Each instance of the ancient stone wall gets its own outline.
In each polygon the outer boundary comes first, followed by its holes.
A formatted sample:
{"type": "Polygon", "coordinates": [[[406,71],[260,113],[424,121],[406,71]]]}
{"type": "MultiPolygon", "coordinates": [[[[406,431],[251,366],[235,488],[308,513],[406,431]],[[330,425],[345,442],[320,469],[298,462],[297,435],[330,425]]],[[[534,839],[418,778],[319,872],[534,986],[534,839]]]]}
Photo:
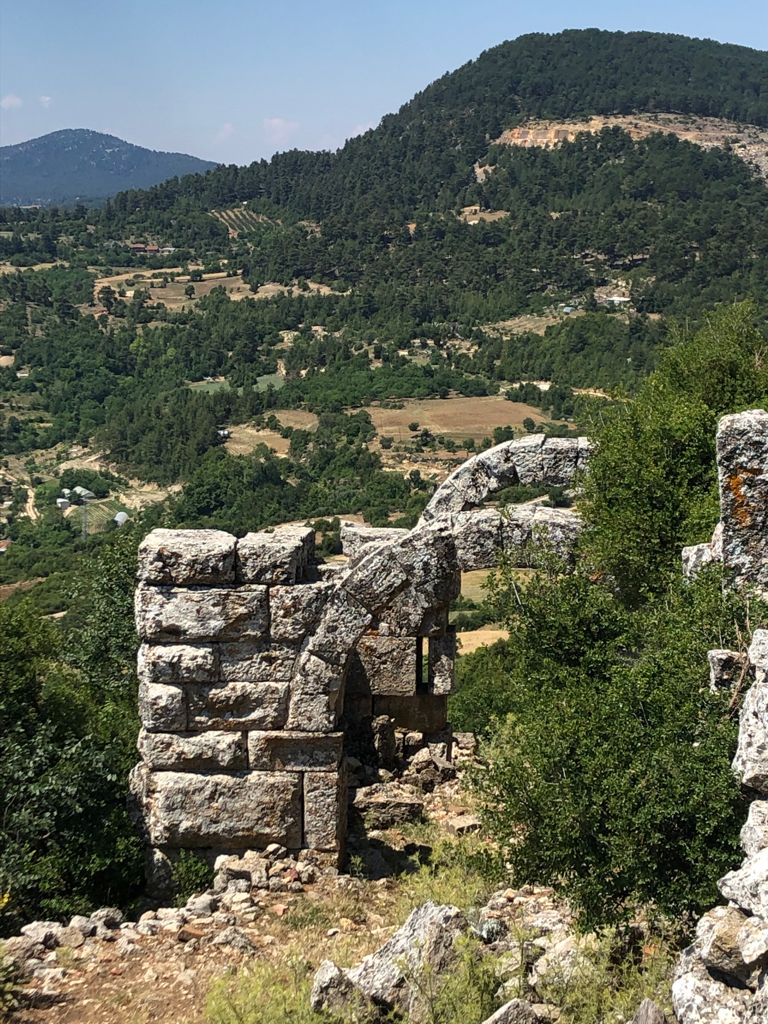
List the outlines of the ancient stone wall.
{"type": "Polygon", "coordinates": [[[141,761],[131,776],[138,816],[151,854],[150,877],[159,886],[167,884],[171,864],[179,849],[195,849],[210,857],[276,844],[338,863],[343,855],[347,799],[346,758],[394,769],[426,746],[449,759],[452,741],[447,719],[447,698],[453,686],[456,638],[448,623],[449,604],[459,595],[461,570],[494,566],[501,552],[526,565],[531,545],[543,537],[565,558],[570,556],[581,526],[573,512],[528,506],[507,512],[476,507],[509,482],[569,483],[585,465],[588,448],[582,439],[547,439],[536,435],[505,443],[468,461],[437,492],[414,531],[344,527],[345,566],[317,564],[312,530],[291,525],[238,538],[219,531],[153,531],[140,546],[135,622],[142,642],[138,657],[141,761]]]}

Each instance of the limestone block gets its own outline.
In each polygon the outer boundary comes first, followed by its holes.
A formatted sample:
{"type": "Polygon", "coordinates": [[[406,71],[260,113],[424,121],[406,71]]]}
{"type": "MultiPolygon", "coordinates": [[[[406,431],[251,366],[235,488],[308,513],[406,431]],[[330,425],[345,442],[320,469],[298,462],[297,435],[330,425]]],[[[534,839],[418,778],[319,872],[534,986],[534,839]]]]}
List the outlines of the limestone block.
{"type": "Polygon", "coordinates": [[[143,582],[168,585],[223,584],[235,582],[235,537],[220,530],[181,530],[155,529],[143,539],[138,552],[138,578],[143,582]]]}
{"type": "Polygon", "coordinates": [[[138,705],[141,722],[146,730],[164,732],[185,731],[187,727],[187,707],[185,690],[181,685],[175,684],[148,683],[140,680],[138,695],[138,705]]]}
{"type": "Polygon", "coordinates": [[[455,511],[462,511],[480,506],[488,495],[496,491],[504,482],[492,472],[486,464],[488,453],[484,452],[468,460],[451,474],[448,478],[452,487],[458,492],[461,498],[461,506],[455,511]]]}
{"type": "Polygon", "coordinates": [[[288,711],[289,683],[264,681],[260,682],[234,682],[215,684],[191,684],[187,686],[189,730],[279,729],[285,724],[288,711]]]}
{"type": "Polygon", "coordinates": [[[418,694],[410,697],[377,696],[373,700],[374,716],[386,716],[393,719],[397,727],[410,731],[429,733],[439,732],[444,729],[447,721],[447,700],[445,696],[430,694],[418,694]]]}
{"type": "Polygon", "coordinates": [[[295,674],[290,687],[290,704],[286,728],[295,731],[315,733],[330,733],[335,731],[339,712],[339,699],[344,673],[340,666],[331,665],[307,651],[300,656],[295,674]]]}
{"type": "Polygon", "coordinates": [[[356,692],[387,695],[413,695],[416,691],[418,649],[416,637],[365,635],[358,642],[349,669],[348,688],[356,692]]]}
{"type": "Polygon", "coordinates": [[[461,582],[456,547],[449,525],[440,521],[435,525],[417,528],[402,542],[392,547],[392,553],[405,571],[409,581],[407,588],[397,595],[380,614],[380,633],[384,635],[409,636],[426,634],[435,628],[451,601],[459,595],[461,582]]]}
{"type": "Polygon", "coordinates": [[[149,587],[142,585],[136,590],[136,624],[140,637],[146,641],[170,641],[181,640],[185,642],[221,640],[259,640],[265,636],[268,626],[268,610],[267,587],[249,586],[226,588],[185,589],[166,587],[149,587]]]}
{"type": "Polygon", "coordinates": [[[740,837],[742,849],[749,856],[768,848],[768,800],[755,800],[750,805],[746,822],[741,830],[740,837]]]}
{"type": "Polygon", "coordinates": [[[740,723],[737,750],[733,763],[733,769],[744,786],[768,795],[768,674],[758,661],[757,650],[762,650],[763,638],[757,634],[765,634],[765,631],[756,631],[756,639],[750,648],[750,660],[755,666],[755,680],[745,696],[740,713],[740,723]]]}
{"type": "Polygon", "coordinates": [[[337,587],[331,595],[327,602],[321,619],[315,631],[307,640],[306,647],[313,655],[329,663],[340,666],[344,665],[359,637],[372,621],[372,615],[345,590],[337,587]]]}
{"type": "Polygon", "coordinates": [[[532,525],[532,534],[534,542],[545,545],[547,549],[553,552],[566,561],[572,561],[575,548],[583,528],[583,522],[581,518],[576,512],[566,509],[559,509],[540,506],[534,510],[532,525]]]}
{"type": "Polygon", "coordinates": [[[220,671],[222,680],[226,682],[278,682],[290,679],[296,666],[297,654],[295,649],[277,644],[266,645],[229,643],[220,645],[219,651],[220,671]]]}
{"type": "MultiPolygon", "coordinates": [[[[518,482],[523,485],[543,482],[543,463],[542,452],[546,437],[542,434],[531,434],[515,440],[509,444],[514,462],[518,482]]],[[[516,482],[511,479],[510,483],[516,482]]]]}
{"type": "Polygon", "coordinates": [[[402,538],[407,534],[407,530],[395,528],[384,528],[367,526],[349,522],[344,522],[341,526],[341,541],[343,553],[351,559],[359,555],[364,548],[372,544],[377,544],[402,538]]]}
{"type": "Polygon", "coordinates": [[[428,648],[429,680],[428,685],[431,694],[444,695],[450,694],[453,689],[455,673],[455,664],[457,643],[455,631],[451,631],[441,636],[430,638],[428,648]]]}
{"type": "Polygon", "coordinates": [[[138,741],[138,748],[144,762],[153,770],[201,771],[218,770],[238,771],[247,768],[246,744],[243,733],[227,731],[209,731],[201,733],[153,733],[141,730],[138,741]]]}
{"type": "Polygon", "coordinates": [[[723,560],[726,577],[731,585],[737,588],[749,586],[768,593],[768,413],[762,410],[753,410],[723,417],[720,421],[717,434],[717,455],[723,535],[723,560]]]}
{"type": "Polygon", "coordinates": [[[250,533],[237,541],[237,566],[239,578],[248,583],[262,583],[274,585],[295,583],[305,570],[314,549],[314,532],[308,527],[281,527],[272,532],[265,531],[250,533]]]}
{"type": "Polygon", "coordinates": [[[710,543],[682,547],[681,557],[683,577],[689,580],[693,579],[705,568],[718,560],[710,543]]]}
{"type": "Polygon", "coordinates": [[[147,812],[150,841],[153,845],[196,848],[222,847],[226,849],[260,847],[276,842],[290,849],[301,848],[301,824],[302,780],[298,773],[251,772],[235,775],[158,772],[149,775],[147,812]]]}
{"type": "Polygon", "coordinates": [[[548,484],[555,485],[566,485],[572,482],[576,474],[580,451],[579,438],[563,438],[549,437],[544,441],[541,450],[543,481],[548,484]]]}
{"type": "Polygon", "coordinates": [[[741,959],[751,969],[758,965],[765,965],[768,960],[768,921],[754,916],[745,919],[737,935],[737,942],[741,959]]]}
{"type": "Polygon", "coordinates": [[[530,561],[530,553],[529,549],[532,539],[534,509],[530,506],[504,508],[501,514],[500,530],[502,547],[505,554],[514,559],[519,565],[527,565],[530,561]]]}
{"type": "Polygon", "coordinates": [[[137,660],[137,668],[139,679],[147,682],[168,683],[199,682],[211,682],[217,678],[218,668],[215,648],[211,645],[174,644],[166,645],[142,644],[139,648],[137,660]]]}
{"type": "Polygon", "coordinates": [[[332,582],[319,582],[310,584],[302,584],[291,586],[275,586],[269,590],[271,633],[273,641],[279,644],[300,644],[309,632],[313,630],[321,618],[324,607],[333,589],[332,582]]]}
{"type": "Polygon", "coordinates": [[[578,443],[577,471],[582,473],[587,471],[593,450],[593,445],[589,438],[585,436],[581,436],[577,439],[578,443]]]}
{"type": "Polygon", "coordinates": [[[695,945],[700,958],[708,969],[733,978],[738,982],[745,983],[751,973],[751,968],[747,966],[742,956],[738,940],[739,935],[748,918],[743,912],[734,907],[718,906],[704,914],[697,924],[695,945]]]}
{"type": "Polygon", "coordinates": [[[742,909],[764,918],[768,917],[768,849],[764,849],[747,858],[739,869],[726,874],[717,884],[722,895],[742,909]]]}
{"type": "Polygon", "coordinates": [[[730,987],[712,976],[694,954],[695,947],[689,947],[681,957],[672,988],[672,1000],[676,1021],[680,1024],[744,1024],[750,997],[749,990],[730,987]]]}
{"type": "Polygon", "coordinates": [[[463,572],[496,567],[502,544],[501,530],[502,516],[498,509],[487,508],[458,513],[453,517],[452,529],[455,542],[459,567],[463,572]]]}
{"type": "Polygon", "coordinates": [[[421,526],[464,510],[465,506],[463,493],[454,487],[450,477],[437,488],[423,512],[419,524],[421,526]]]}
{"type": "Polygon", "coordinates": [[[710,690],[715,693],[722,690],[730,691],[742,678],[747,666],[747,659],[746,655],[731,650],[718,649],[708,651],[707,655],[710,669],[710,690]]]}
{"type": "Polygon", "coordinates": [[[248,735],[249,766],[253,770],[278,771],[284,770],[318,772],[337,772],[341,758],[343,741],[341,732],[313,735],[303,732],[283,731],[251,731],[248,735]]]}
{"type": "Polygon", "coordinates": [[[358,557],[353,560],[342,580],[343,589],[365,608],[377,615],[392,601],[396,594],[405,589],[409,582],[407,572],[396,558],[391,547],[379,547],[364,549],[358,557]]]}
{"type": "Polygon", "coordinates": [[[311,849],[330,851],[340,850],[343,845],[346,832],[347,791],[344,773],[332,772],[307,772],[304,776],[304,846],[311,849]]]}

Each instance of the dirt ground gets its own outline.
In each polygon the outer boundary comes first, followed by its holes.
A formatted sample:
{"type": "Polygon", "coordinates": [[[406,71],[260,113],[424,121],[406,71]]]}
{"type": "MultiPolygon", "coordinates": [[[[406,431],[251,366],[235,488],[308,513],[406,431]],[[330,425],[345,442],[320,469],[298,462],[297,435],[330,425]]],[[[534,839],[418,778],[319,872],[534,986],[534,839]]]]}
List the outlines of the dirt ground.
{"type": "Polygon", "coordinates": [[[262,444],[266,445],[278,455],[283,456],[287,455],[290,442],[275,431],[257,428],[246,424],[230,426],[230,436],[225,443],[226,450],[233,455],[246,455],[262,444]]]}
{"type": "Polygon", "coordinates": [[[366,407],[378,433],[391,436],[398,442],[406,441],[413,436],[407,427],[410,422],[418,422],[420,428],[428,428],[433,434],[449,436],[457,440],[470,437],[477,441],[492,435],[494,427],[521,426],[524,419],[530,417],[536,424],[546,422],[546,418],[540,411],[527,404],[507,401],[502,395],[475,398],[461,397],[442,399],[424,399],[404,400],[402,409],[386,409],[376,405],[366,407]]]}

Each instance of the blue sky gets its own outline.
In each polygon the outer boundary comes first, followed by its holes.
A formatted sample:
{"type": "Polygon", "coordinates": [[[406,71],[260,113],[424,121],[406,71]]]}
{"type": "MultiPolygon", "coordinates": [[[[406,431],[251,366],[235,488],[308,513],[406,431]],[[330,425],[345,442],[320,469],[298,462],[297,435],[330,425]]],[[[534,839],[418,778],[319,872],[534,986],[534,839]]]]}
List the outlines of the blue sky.
{"type": "Polygon", "coordinates": [[[193,0],[0,0],[0,144],[11,144],[64,127],[89,127],[153,148],[187,152],[216,161],[244,163],[286,148],[336,148],[349,136],[375,124],[435,78],[502,41],[530,31],[555,32],[568,27],[669,31],[733,42],[768,51],[768,0],[665,0],[626,3],[621,0],[526,0],[355,0],[282,0],[229,0],[228,4],[193,0]]]}

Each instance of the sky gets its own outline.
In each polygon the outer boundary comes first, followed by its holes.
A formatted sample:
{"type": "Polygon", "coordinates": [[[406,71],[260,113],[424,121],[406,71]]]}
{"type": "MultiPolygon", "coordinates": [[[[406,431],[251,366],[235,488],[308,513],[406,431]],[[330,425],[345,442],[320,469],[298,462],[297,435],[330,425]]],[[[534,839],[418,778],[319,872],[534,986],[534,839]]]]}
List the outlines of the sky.
{"type": "Polygon", "coordinates": [[[524,33],[588,27],[675,32],[768,50],[768,0],[578,0],[291,0],[229,0],[225,3],[193,0],[0,0],[0,145],[12,144],[63,128],[92,128],[149,148],[184,152],[219,162],[243,164],[287,148],[335,149],[350,137],[373,126],[440,75],[478,56],[483,50],[524,33]]]}

